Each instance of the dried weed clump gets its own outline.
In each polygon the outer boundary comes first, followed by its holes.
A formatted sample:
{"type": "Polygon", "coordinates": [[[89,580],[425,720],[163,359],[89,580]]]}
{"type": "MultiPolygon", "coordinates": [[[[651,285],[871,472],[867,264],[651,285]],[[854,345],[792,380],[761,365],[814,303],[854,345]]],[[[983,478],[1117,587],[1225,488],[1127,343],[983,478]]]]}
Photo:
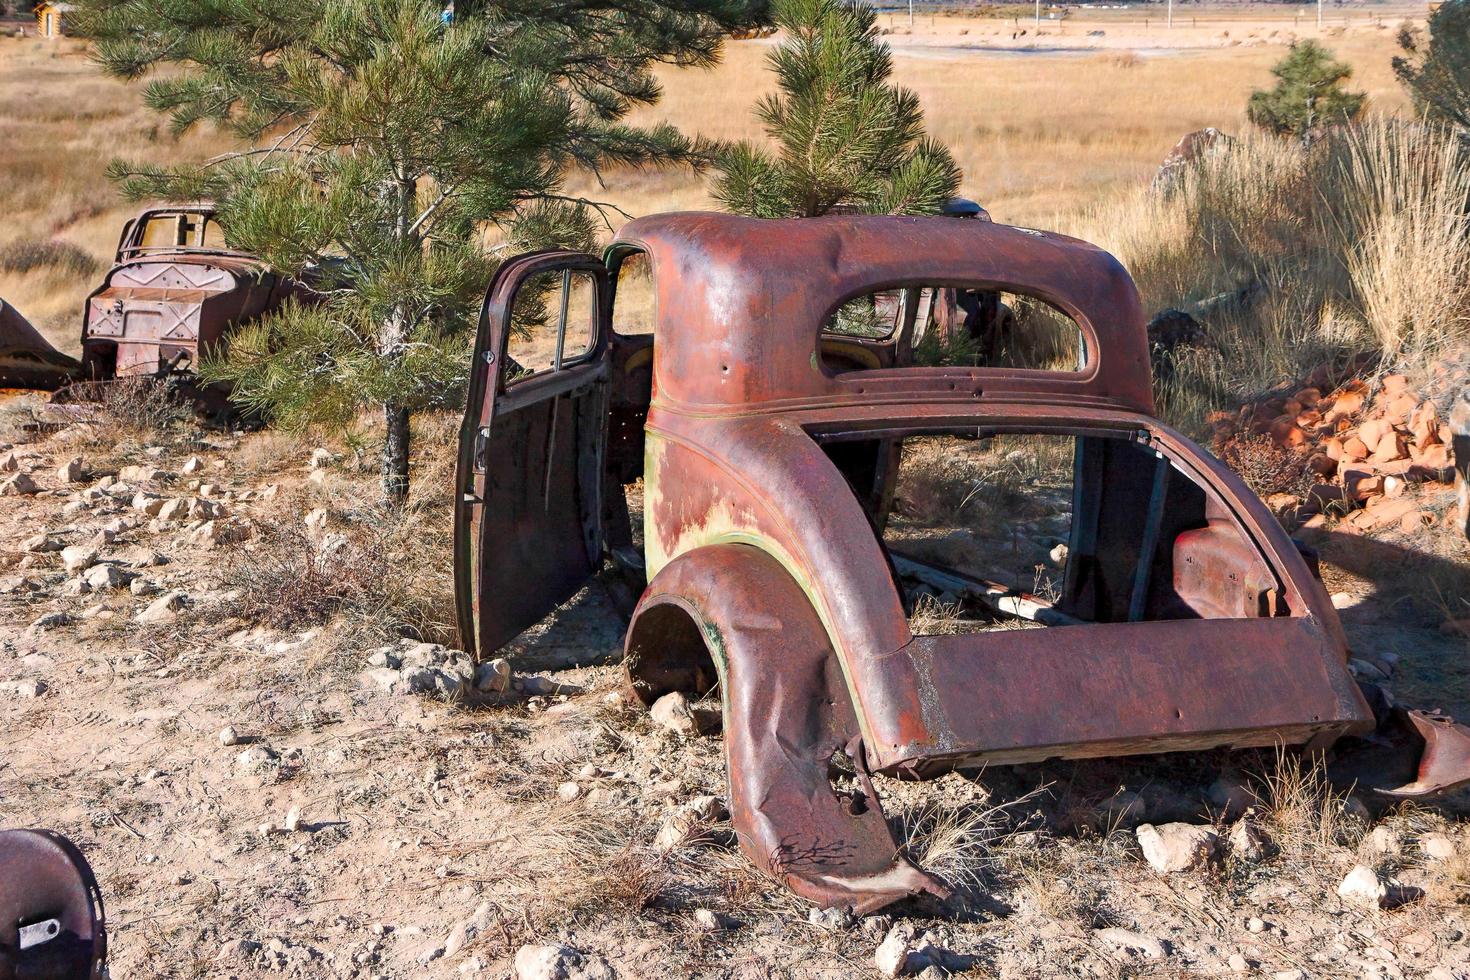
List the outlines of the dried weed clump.
{"type": "Polygon", "coordinates": [[[377,514],[335,530],[315,531],[289,523],[262,527],[253,548],[235,553],[223,572],[226,586],[238,593],[235,614],[278,629],[299,629],[323,624],[337,617],[368,638],[408,635],[431,641],[448,642],[453,640],[452,602],[446,602],[446,577],[436,570],[447,561],[425,550],[413,515],[377,514]]]}
{"type": "Polygon", "coordinates": [[[1146,312],[1171,308],[1197,311],[1215,350],[1180,362],[1158,391],[1163,415],[1187,431],[1200,433],[1208,412],[1233,406],[1317,365],[1367,350],[1412,378],[1423,377],[1439,353],[1470,341],[1470,222],[1463,205],[1470,196],[1470,152],[1453,134],[1415,122],[1376,120],[1335,131],[1310,149],[1254,135],[1197,162],[1167,194],[1141,189],[1098,204],[1067,229],[1116,253],[1139,284],[1146,312]]]}

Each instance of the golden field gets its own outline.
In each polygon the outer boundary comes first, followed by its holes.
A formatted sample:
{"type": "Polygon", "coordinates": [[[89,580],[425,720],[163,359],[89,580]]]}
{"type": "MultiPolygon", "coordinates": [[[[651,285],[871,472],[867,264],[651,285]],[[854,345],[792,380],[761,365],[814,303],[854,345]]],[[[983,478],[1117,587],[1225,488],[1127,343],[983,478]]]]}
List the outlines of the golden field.
{"type": "MultiPolygon", "coordinates": [[[[1031,19],[919,15],[912,29],[904,15],[884,15],[895,52],[896,80],[920,93],[931,132],[951,147],[965,171],[964,192],[986,204],[998,221],[1074,230],[1080,213],[1146,181],[1174,142],[1185,133],[1208,125],[1237,133],[1247,128],[1243,111],[1250,91],[1270,83],[1269,69],[1292,38],[1318,36],[1312,17],[1292,8],[1261,11],[1195,9],[1176,15],[1174,29],[1163,27],[1163,11],[1095,11],[1043,23],[1039,36],[1031,19]]],[[[140,90],[101,76],[79,42],[0,37],[0,246],[57,239],[77,245],[103,264],[108,260],[121,224],[133,209],[102,176],[112,157],[197,160],[230,148],[223,135],[197,131],[176,140],[162,121],[141,107],[140,90]]],[[[771,41],[730,42],[722,65],[711,71],[663,69],[664,101],[637,114],[636,121],[668,119],[685,130],[716,138],[760,137],[749,107],[772,86],[763,61],[771,41]]],[[[1390,70],[1395,28],[1411,11],[1385,7],[1330,16],[1321,35],[1355,70],[1354,84],[1369,92],[1373,113],[1402,114],[1408,102],[1390,70]]],[[[0,294],[62,346],[74,350],[77,311],[97,273],[49,267],[21,273],[0,268],[0,294]]],[[[612,173],[601,188],[586,176],[572,180],[572,190],[636,213],[709,206],[701,179],[685,171],[612,173]]]]}

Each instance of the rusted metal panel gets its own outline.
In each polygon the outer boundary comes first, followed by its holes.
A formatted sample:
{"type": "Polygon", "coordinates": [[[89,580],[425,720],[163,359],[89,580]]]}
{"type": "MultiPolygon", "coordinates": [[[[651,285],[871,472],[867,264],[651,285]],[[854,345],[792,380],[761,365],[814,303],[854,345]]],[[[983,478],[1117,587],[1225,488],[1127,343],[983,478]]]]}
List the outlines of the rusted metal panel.
{"type": "Polygon", "coordinates": [[[80,369],[79,361],[56,349],[16,310],[0,298],[0,388],[54,389],[71,381],[80,369]]]}
{"type": "Polygon", "coordinates": [[[817,619],[805,593],[777,561],[750,545],[726,544],[695,551],[667,566],[646,591],[634,620],[644,626],[629,633],[628,658],[635,674],[642,674],[645,660],[667,655],[667,648],[689,639],[679,632],[699,622],[723,683],[730,812],[742,850],[754,863],[786,882],[797,893],[824,906],[843,905],[865,913],[918,893],[947,896],[946,888],[902,857],[864,772],[856,721],[823,624],[817,619]],[[865,793],[855,797],[835,791],[828,777],[831,759],[852,749],[865,793]],[[678,610],[676,616],[642,615],[649,610],[678,610]]]}

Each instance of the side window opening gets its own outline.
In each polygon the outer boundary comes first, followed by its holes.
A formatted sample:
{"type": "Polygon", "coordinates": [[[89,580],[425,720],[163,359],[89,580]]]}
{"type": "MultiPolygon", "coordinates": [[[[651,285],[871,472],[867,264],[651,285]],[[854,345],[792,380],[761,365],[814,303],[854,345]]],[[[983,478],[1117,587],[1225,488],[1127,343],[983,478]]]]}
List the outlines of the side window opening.
{"type": "Polygon", "coordinates": [[[614,285],[612,315],[612,329],[615,334],[625,337],[653,335],[655,322],[655,292],[650,264],[647,254],[641,251],[625,252],[617,258],[613,269],[614,285]]]}
{"type": "Polygon", "coordinates": [[[1274,575],[1227,515],[1217,513],[1208,495],[1166,457],[1128,435],[1070,435],[1022,432],[971,433],[823,442],[828,457],[842,471],[871,521],[888,557],[915,635],[968,633],[1004,629],[1207,618],[1245,618],[1286,614],[1274,575]]]}
{"type": "Polygon", "coordinates": [[[514,299],[513,318],[507,342],[507,362],[504,373],[505,386],[520,384],[532,378],[572,366],[586,359],[595,347],[597,339],[597,279],[589,273],[571,270],[556,270],[531,275],[520,287],[514,299]]]}
{"type": "Polygon", "coordinates": [[[821,350],[824,367],[831,372],[904,366],[1004,368],[1045,371],[1078,371],[1086,365],[1086,348],[1081,329],[1069,315],[1038,297],[984,287],[916,285],[875,291],[845,302],[830,316],[822,331],[821,350]]]}

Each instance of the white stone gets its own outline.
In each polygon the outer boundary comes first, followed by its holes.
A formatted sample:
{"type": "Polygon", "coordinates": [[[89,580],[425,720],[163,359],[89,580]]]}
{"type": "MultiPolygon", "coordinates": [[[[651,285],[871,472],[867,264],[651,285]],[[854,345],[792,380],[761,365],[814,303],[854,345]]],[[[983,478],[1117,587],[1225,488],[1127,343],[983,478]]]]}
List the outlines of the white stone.
{"type": "Polygon", "coordinates": [[[1249,971],[1250,967],[1249,963],[1245,956],[1239,953],[1233,953],[1228,959],[1228,966],[1234,972],[1241,973],[1245,973],[1249,971]]]}
{"type": "Polygon", "coordinates": [[[73,545],[62,549],[61,556],[63,566],[67,572],[80,571],[89,567],[97,561],[97,551],[87,545],[73,545]]]}
{"type": "Polygon", "coordinates": [[[569,947],[557,945],[525,945],[518,950],[513,960],[513,980],[613,980],[615,973],[607,962],[602,957],[581,953],[569,947]]]}
{"type": "Polygon", "coordinates": [[[79,456],[72,458],[57,469],[57,478],[64,484],[80,483],[84,481],[85,466],[83,458],[79,456]]]}
{"type": "Polygon", "coordinates": [[[509,661],[503,658],[497,658],[477,665],[474,681],[475,688],[483,692],[502,693],[509,689],[511,678],[511,667],[509,661]]]}
{"type": "Polygon", "coordinates": [[[190,475],[200,472],[204,466],[204,460],[200,457],[195,455],[190,457],[181,465],[180,470],[181,474],[190,475]]]}
{"type": "Polygon", "coordinates": [[[1419,850],[1428,858],[1435,860],[1447,860],[1453,858],[1457,852],[1454,842],[1446,835],[1439,833],[1430,833],[1422,836],[1419,841],[1419,850]]]}
{"type": "Polygon", "coordinates": [[[718,914],[709,909],[701,908],[695,911],[693,917],[696,926],[705,931],[718,931],[722,928],[723,924],[718,914]]]}
{"type": "Polygon", "coordinates": [[[190,599],[184,592],[175,590],[164,594],[154,601],[145,609],[135,617],[135,621],[143,624],[168,622],[176,617],[178,612],[188,606],[190,599]]]}
{"type": "Polygon", "coordinates": [[[1262,860],[1267,856],[1270,846],[1270,839],[1258,826],[1246,819],[1241,819],[1232,827],[1229,837],[1231,855],[1236,859],[1254,863],[1262,860]]]}
{"type": "Polygon", "coordinates": [[[1376,908],[1381,906],[1387,895],[1387,887],[1372,868],[1361,864],[1354,867],[1338,886],[1337,893],[1342,899],[1358,906],[1376,908]]]}
{"type": "Polygon", "coordinates": [[[120,481],[130,483],[139,483],[156,482],[163,479],[165,474],[155,467],[147,465],[133,465],[124,467],[119,472],[118,477],[120,481]]]}
{"type": "Polygon", "coordinates": [[[698,724],[687,698],[682,692],[675,691],[660,697],[650,709],[650,715],[653,720],[664,727],[678,734],[687,736],[698,734],[698,724]]]}
{"type": "Polygon", "coordinates": [[[874,956],[874,965],[881,976],[895,978],[918,972],[913,941],[912,928],[905,923],[900,923],[889,931],[876,950],[874,956]]]}
{"type": "Polygon", "coordinates": [[[560,784],[557,788],[556,794],[559,799],[565,802],[569,802],[575,800],[582,795],[582,790],[579,784],[572,781],[568,781],[560,784]]]}
{"type": "Polygon", "coordinates": [[[83,579],[93,591],[115,590],[126,586],[132,576],[112,564],[98,564],[87,570],[83,575],[83,579]]]}
{"type": "Polygon", "coordinates": [[[1166,951],[1161,942],[1153,938],[1134,931],[1116,927],[1094,930],[1095,937],[1116,947],[1136,952],[1149,959],[1163,959],[1166,955],[1166,951]]]}
{"type": "Polygon", "coordinates": [[[288,810],[283,823],[284,829],[288,832],[296,832],[300,829],[302,822],[301,812],[299,806],[292,806],[288,810]]]}
{"type": "Polygon", "coordinates": [[[1193,869],[1208,863],[1215,853],[1219,838],[1212,827],[1178,823],[1171,823],[1156,827],[1150,824],[1139,825],[1136,836],[1145,858],[1154,869],[1162,873],[1175,873],[1193,869]]]}
{"type": "Polygon", "coordinates": [[[309,465],[310,469],[315,470],[321,470],[330,466],[336,459],[335,455],[327,449],[322,447],[317,447],[313,452],[310,458],[309,465]]]}
{"type": "Polygon", "coordinates": [[[236,729],[232,726],[226,726],[218,733],[218,740],[220,745],[226,747],[234,746],[239,743],[240,739],[236,729]]]}
{"type": "Polygon", "coordinates": [[[21,545],[22,550],[31,553],[47,553],[64,549],[61,542],[49,534],[44,532],[23,541],[21,545]]]}

